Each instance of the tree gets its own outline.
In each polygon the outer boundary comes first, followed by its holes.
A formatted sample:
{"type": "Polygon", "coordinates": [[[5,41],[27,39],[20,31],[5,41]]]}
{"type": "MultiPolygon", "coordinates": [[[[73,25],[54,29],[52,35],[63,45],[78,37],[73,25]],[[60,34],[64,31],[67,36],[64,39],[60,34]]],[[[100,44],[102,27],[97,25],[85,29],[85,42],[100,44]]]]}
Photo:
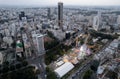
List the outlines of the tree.
{"type": "Polygon", "coordinates": [[[10,71],[11,71],[15,70],[15,66],[13,65],[10,66],[10,71]]]}
{"type": "Polygon", "coordinates": [[[28,62],[27,61],[23,61],[22,64],[23,66],[27,66],[28,64],[28,62]]]}
{"type": "Polygon", "coordinates": [[[83,79],[90,79],[90,78],[93,73],[91,70],[87,70],[89,71],[86,71],[83,77],[83,79]]]}
{"type": "MultiPolygon", "coordinates": [[[[0,79],[37,79],[36,74],[37,76],[36,70],[35,72],[35,67],[33,66],[28,66],[24,68],[21,68],[17,65],[19,69],[20,68],[21,69],[15,70],[14,69],[14,66],[11,65],[10,68],[11,66],[10,70],[14,70],[15,71],[12,71],[8,73],[7,72],[6,70],[7,68],[8,67],[4,68],[4,72],[0,77],[0,79]]],[[[8,70],[9,70],[9,69],[8,68],[8,70]]]]}
{"type": "Polygon", "coordinates": [[[57,79],[57,78],[56,74],[47,67],[46,66],[47,78],[48,79],[57,79]]]}
{"type": "Polygon", "coordinates": [[[99,65],[99,61],[95,60],[94,60],[92,65],[90,66],[91,70],[94,70],[92,71],[96,72],[99,65]]]}

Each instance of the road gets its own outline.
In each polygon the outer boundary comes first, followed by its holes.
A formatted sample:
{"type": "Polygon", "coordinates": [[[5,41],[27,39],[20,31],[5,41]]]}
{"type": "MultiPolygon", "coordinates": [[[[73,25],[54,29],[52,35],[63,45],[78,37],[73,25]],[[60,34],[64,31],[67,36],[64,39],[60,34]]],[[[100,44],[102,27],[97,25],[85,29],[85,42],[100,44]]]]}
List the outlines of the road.
{"type": "Polygon", "coordinates": [[[39,56],[28,59],[27,58],[28,63],[34,65],[39,69],[41,73],[38,75],[39,79],[46,79],[46,73],[45,66],[44,55],[39,55],[39,56]]]}
{"type": "Polygon", "coordinates": [[[83,73],[87,70],[88,70],[92,63],[93,63],[91,59],[90,61],[89,61],[81,67],[73,74],[67,79],[82,79],[79,77],[82,77],[83,73]]]}
{"type": "MultiPolygon", "coordinates": [[[[32,58],[28,59],[27,60],[29,64],[33,64],[39,69],[41,73],[38,75],[39,79],[46,79],[45,74],[46,76],[45,64],[44,57],[45,51],[42,51],[40,52],[44,54],[40,55],[39,56],[37,49],[34,45],[34,43],[32,39],[33,39],[32,35],[29,29],[28,28],[24,28],[26,29],[23,29],[27,36],[29,40],[31,46],[30,47],[31,51],[33,54],[32,53],[32,58]]],[[[21,31],[22,31],[22,30],[21,29],[21,31]]]]}
{"type": "MultiPolygon", "coordinates": [[[[26,61],[30,64],[28,66],[32,65],[37,67],[40,71],[40,74],[38,75],[39,79],[46,79],[46,75],[45,66],[44,55],[40,55],[36,57],[32,57],[24,60],[26,61]]],[[[15,70],[6,72],[6,73],[10,73],[14,71],[18,71],[17,70],[26,68],[27,66],[17,69],[17,67],[15,70]]],[[[17,64],[20,64],[20,62],[17,62],[17,61],[11,65],[15,65],[14,66],[17,64]]],[[[12,50],[13,52],[13,49],[9,49],[9,51],[12,50]]],[[[1,73],[0,76],[2,75],[1,73]]],[[[7,51],[8,51],[8,50],[7,49],[7,51]]],[[[1,66],[1,68],[2,68],[2,67],[1,66]]]]}

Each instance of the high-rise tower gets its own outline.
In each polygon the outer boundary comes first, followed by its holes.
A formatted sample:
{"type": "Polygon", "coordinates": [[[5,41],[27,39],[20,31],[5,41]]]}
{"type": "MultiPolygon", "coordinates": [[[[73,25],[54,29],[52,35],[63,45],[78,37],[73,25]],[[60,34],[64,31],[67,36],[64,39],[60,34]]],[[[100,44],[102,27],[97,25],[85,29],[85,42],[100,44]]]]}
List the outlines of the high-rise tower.
{"type": "Polygon", "coordinates": [[[60,2],[58,4],[58,25],[62,30],[63,28],[63,4],[64,3],[60,2]]]}
{"type": "Polygon", "coordinates": [[[33,34],[33,41],[38,52],[37,56],[38,55],[43,55],[45,53],[44,42],[44,38],[43,40],[44,35],[37,34],[33,34]]]}
{"type": "Polygon", "coordinates": [[[48,8],[48,14],[47,12],[48,19],[51,19],[51,10],[52,9],[48,8]]]}
{"type": "Polygon", "coordinates": [[[117,22],[117,24],[120,24],[120,15],[118,15],[117,22]]]}
{"type": "Polygon", "coordinates": [[[101,29],[102,24],[101,19],[101,12],[98,12],[97,16],[94,17],[93,22],[93,29],[97,31],[101,29]]]}

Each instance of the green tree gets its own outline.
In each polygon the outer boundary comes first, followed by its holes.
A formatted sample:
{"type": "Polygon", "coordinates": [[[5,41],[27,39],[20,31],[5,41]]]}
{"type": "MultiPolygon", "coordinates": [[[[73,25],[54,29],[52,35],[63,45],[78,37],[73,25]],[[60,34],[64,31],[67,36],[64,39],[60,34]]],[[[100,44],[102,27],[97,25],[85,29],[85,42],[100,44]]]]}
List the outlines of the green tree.
{"type": "Polygon", "coordinates": [[[47,78],[48,79],[57,79],[57,78],[56,74],[47,67],[46,66],[47,78]]]}
{"type": "Polygon", "coordinates": [[[89,71],[86,71],[83,77],[83,79],[90,79],[90,78],[93,73],[91,70],[87,70],[89,71]]]}
{"type": "MultiPolygon", "coordinates": [[[[35,67],[31,66],[27,66],[29,67],[19,69],[17,70],[12,71],[8,73],[5,71],[7,70],[3,71],[7,73],[3,73],[0,77],[0,79],[37,79],[36,74],[37,74],[35,70],[35,67]]],[[[12,67],[11,65],[12,68],[10,69],[14,69],[13,65],[12,67]]]]}
{"type": "Polygon", "coordinates": [[[94,60],[92,65],[90,66],[91,70],[94,70],[92,71],[96,72],[99,65],[99,61],[95,60],[94,60]]]}

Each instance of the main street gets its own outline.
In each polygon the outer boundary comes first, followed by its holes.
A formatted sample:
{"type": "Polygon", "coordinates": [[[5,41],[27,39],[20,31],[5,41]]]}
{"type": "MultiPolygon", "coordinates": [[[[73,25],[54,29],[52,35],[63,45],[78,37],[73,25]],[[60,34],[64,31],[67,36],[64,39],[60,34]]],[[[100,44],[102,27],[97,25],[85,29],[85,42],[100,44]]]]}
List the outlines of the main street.
{"type": "Polygon", "coordinates": [[[94,61],[90,60],[89,61],[83,64],[74,74],[70,75],[68,79],[82,79],[79,77],[82,77],[83,73],[87,70],[89,69],[93,62],[94,61]]]}
{"type": "Polygon", "coordinates": [[[40,55],[29,59],[27,59],[28,63],[35,66],[36,67],[40,70],[40,74],[38,75],[39,79],[46,79],[46,75],[45,66],[45,60],[44,62],[45,58],[44,60],[44,55],[40,55]]]}

